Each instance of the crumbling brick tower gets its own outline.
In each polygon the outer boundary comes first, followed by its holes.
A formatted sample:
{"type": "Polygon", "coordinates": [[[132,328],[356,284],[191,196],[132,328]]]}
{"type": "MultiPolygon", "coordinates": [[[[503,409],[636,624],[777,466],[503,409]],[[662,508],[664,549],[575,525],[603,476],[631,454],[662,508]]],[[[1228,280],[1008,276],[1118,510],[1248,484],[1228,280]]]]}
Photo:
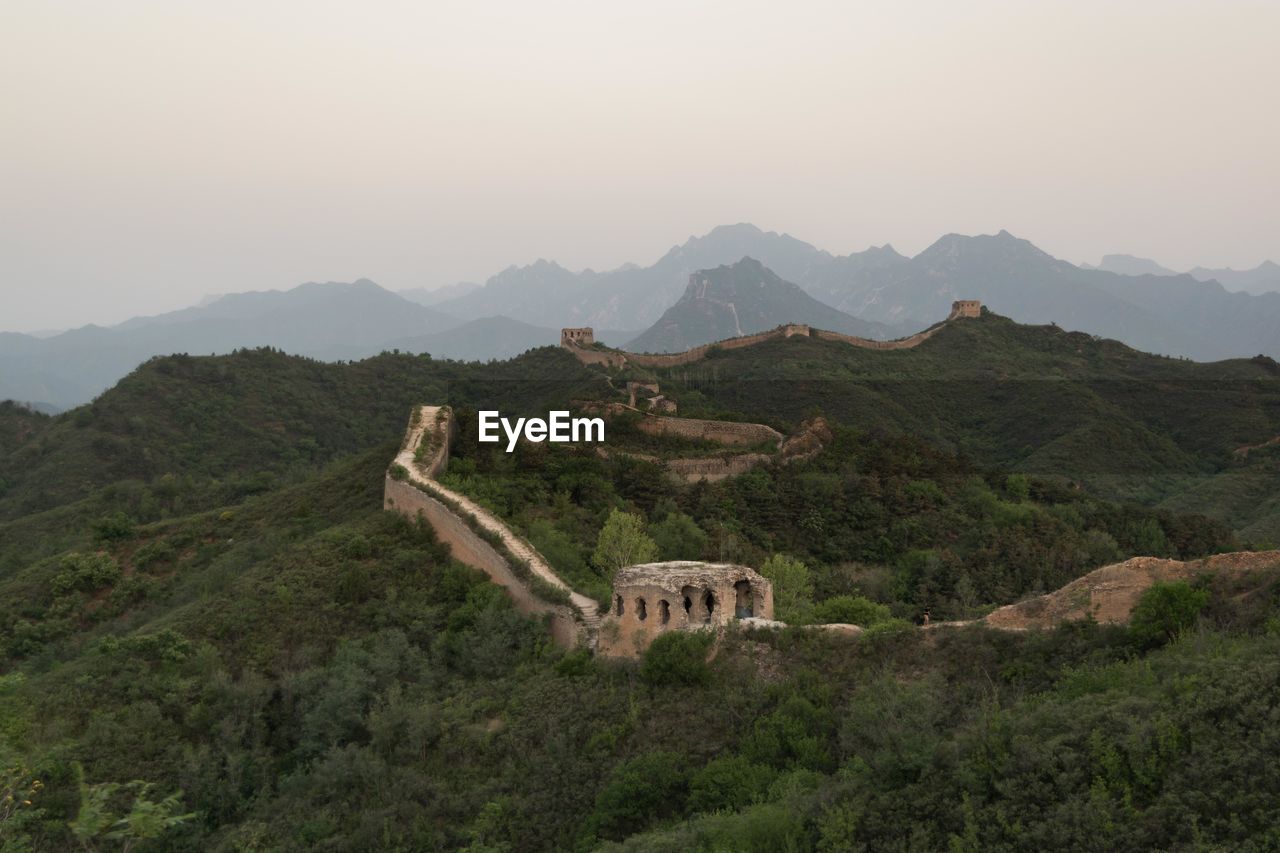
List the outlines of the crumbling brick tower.
{"type": "Polygon", "coordinates": [[[566,327],[561,329],[561,347],[586,347],[594,344],[594,335],[592,327],[588,327],[570,328],[566,327]]]}
{"type": "Polygon", "coordinates": [[[620,569],[614,579],[612,607],[601,628],[598,652],[612,656],[638,656],[659,634],[674,630],[694,630],[724,626],[737,619],[752,618],[773,620],[773,593],[770,581],[746,566],[693,561],[671,561],[630,566],[620,569]]]}

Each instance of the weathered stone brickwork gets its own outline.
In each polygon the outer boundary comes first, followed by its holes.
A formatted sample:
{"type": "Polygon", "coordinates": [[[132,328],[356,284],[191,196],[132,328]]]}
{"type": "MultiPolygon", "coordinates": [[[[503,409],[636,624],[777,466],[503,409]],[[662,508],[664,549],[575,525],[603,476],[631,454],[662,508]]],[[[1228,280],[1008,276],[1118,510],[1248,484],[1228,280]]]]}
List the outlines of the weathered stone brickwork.
{"type": "Polygon", "coordinates": [[[495,583],[505,588],[518,612],[531,616],[548,618],[553,639],[563,647],[573,647],[577,642],[578,628],[571,608],[546,602],[529,593],[525,582],[516,575],[506,559],[469,527],[467,523],[442,502],[425,493],[416,486],[387,476],[384,485],[384,509],[412,518],[420,518],[431,526],[438,540],[449,548],[454,559],[483,572],[495,583]]]}
{"type": "Polygon", "coordinates": [[[668,435],[697,440],[701,439],[734,446],[748,446],[766,442],[778,445],[784,437],[778,431],[761,424],[652,416],[641,419],[637,424],[638,429],[652,435],[668,435]]]}
{"type": "Polygon", "coordinates": [[[597,650],[600,654],[618,657],[638,657],[655,637],[667,631],[713,629],[723,627],[738,619],[750,618],[771,620],[773,616],[773,595],[771,582],[746,566],[688,561],[673,561],[629,566],[618,571],[613,583],[614,599],[610,613],[602,622],[597,650]]]}
{"type": "Polygon", "coordinates": [[[562,328],[561,337],[561,346],[573,346],[584,347],[591,346],[594,342],[594,335],[592,327],[579,327],[577,328],[570,327],[566,328],[562,328]]]}

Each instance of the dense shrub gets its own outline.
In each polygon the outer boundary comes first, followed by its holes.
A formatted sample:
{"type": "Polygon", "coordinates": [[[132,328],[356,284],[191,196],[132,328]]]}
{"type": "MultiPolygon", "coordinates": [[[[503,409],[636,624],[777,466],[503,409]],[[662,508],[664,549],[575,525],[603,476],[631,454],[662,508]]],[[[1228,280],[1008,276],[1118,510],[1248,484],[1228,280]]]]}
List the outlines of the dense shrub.
{"type": "Polygon", "coordinates": [[[1199,614],[1209,601],[1209,591],[1196,588],[1184,581],[1170,582],[1156,582],[1142,594],[1131,615],[1130,630],[1135,639],[1144,646],[1154,646],[1172,639],[1181,631],[1194,624],[1199,614]]]}
{"type": "Polygon", "coordinates": [[[832,597],[817,604],[813,610],[813,621],[817,623],[848,623],[864,627],[869,627],[893,618],[889,606],[873,602],[862,596],[845,595],[832,597]]]}
{"type": "Polygon", "coordinates": [[[75,553],[64,557],[60,564],[60,570],[50,582],[50,589],[56,595],[61,595],[71,591],[91,592],[113,583],[120,578],[121,571],[119,565],[110,555],[104,552],[86,554],[75,553]]]}
{"type": "Polygon", "coordinates": [[[594,810],[587,823],[592,834],[605,839],[621,839],[647,828],[657,820],[674,816],[683,812],[688,791],[689,777],[688,758],[675,752],[649,752],[616,766],[596,798],[594,810]]]}
{"type": "Polygon", "coordinates": [[[657,636],[644,654],[640,668],[640,677],[648,684],[656,687],[675,685],[697,685],[705,683],[710,678],[710,670],[706,659],[715,635],[705,631],[673,631],[657,636]]]}

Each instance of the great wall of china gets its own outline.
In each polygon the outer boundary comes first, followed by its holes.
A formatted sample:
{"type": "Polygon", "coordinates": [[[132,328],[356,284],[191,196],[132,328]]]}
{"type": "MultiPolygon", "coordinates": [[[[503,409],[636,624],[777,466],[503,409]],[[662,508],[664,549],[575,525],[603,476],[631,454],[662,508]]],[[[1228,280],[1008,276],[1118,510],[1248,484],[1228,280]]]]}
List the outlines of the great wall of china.
{"type": "Polygon", "coordinates": [[[784,324],[767,331],[723,340],[698,346],[682,352],[661,354],[625,352],[621,350],[596,348],[594,338],[594,330],[590,327],[563,328],[561,332],[561,346],[571,352],[584,364],[599,364],[609,367],[621,367],[629,363],[642,367],[670,367],[686,365],[703,359],[712,349],[727,350],[748,347],[769,341],[799,336],[842,342],[862,349],[885,350],[911,349],[921,344],[954,320],[981,316],[982,306],[980,300],[956,300],[946,320],[911,336],[889,341],[878,341],[815,328],[802,324],[784,324]]]}
{"type": "MultiPolygon", "coordinates": [[[[614,604],[606,609],[599,601],[570,587],[530,543],[482,506],[437,481],[446,468],[457,425],[449,406],[415,407],[403,443],[384,479],[384,509],[427,523],[456,560],[479,570],[505,589],[520,613],[546,619],[552,639],[563,648],[585,646],[604,655],[638,656],[650,638],[665,629],[693,628],[697,606],[685,601],[686,617],[670,618],[663,590],[614,586],[614,604]],[[655,596],[656,625],[644,626],[645,598],[655,596]],[[636,593],[639,613],[624,611],[623,598],[636,593]]],[[[1126,623],[1142,592],[1154,582],[1193,578],[1205,573],[1280,570],[1280,551],[1224,554],[1189,563],[1142,556],[1097,569],[1054,592],[995,610],[986,617],[962,622],[925,623],[928,630],[977,624],[1001,630],[1047,629],[1066,621],[1088,618],[1111,623],[1126,623]]],[[[807,422],[788,437],[765,425],[668,417],[654,411],[674,411],[675,405],[661,396],[656,383],[628,383],[629,403],[596,403],[607,410],[632,411],[645,415],[637,426],[644,432],[754,449],[732,455],[664,460],[636,453],[630,454],[665,466],[668,473],[685,482],[713,481],[735,476],[769,462],[784,464],[814,456],[833,438],[821,417],[807,422]],[[637,390],[650,391],[650,412],[637,408],[637,390]],[[759,452],[760,445],[773,446],[773,453],[759,452]]],[[[956,302],[947,320],[911,337],[895,341],[874,341],[793,325],[667,355],[636,354],[593,348],[591,328],[564,329],[561,342],[585,363],[675,366],[702,359],[713,347],[736,348],[800,334],[866,348],[883,350],[915,347],[956,318],[980,316],[981,304],[975,301],[956,302]]],[[[744,618],[743,625],[772,629],[787,627],[772,619],[771,591],[765,618],[744,618]]],[[[806,627],[854,636],[864,631],[858,625],[830,624],[806,627]]],[[[746,567],[697,564],[704,573],[734,572],[758,578],[746,567]]],[[[709,603],[701,620],[721,628],[728,624],[726,610],[715,614],[709,603]]],[[[708,585],[709,601],[729,601],[727,588],[716,593],[708,585]]],[[[653,564],[642,568],[652,572],[666,566],[687,569],[696,564],[653,564]]],[[[1239,448],[1237,455],[1276,444],[1280,438],[1253,447],[1239,448]]]]}
{"type": "Polygon", "coordinates": [[[431,526],[439,540],[450,548],[455,559],[485,573],[493,582],[505,588],[520,613],[548,618],[553,639],[564,648],[593,644],[600,623],[598,602],[566,585],[537,550],[494,515],[465,496],[444,487],[435,479],[446,469],[455,423],[450,407],[421,406],[414,410],[404,441],[384,479],[384,508],[412,519],[420,518],[431,526]],[[535,588],[543,583],[570,603],[566,604],[550,601],[535,588]]]}
{"type": "MultiPolygon", "coordinates": [[[[429,524],[440,542],[448,546],[454,559],[479,570],[505,589],[519,613],[546,619],[553,641],[565,648],[585,646],[595,651],[605,631],[601,654],[634,657],[642,652],[646,642],[630,643],[637,634],[636,615],[612,611],[602,616],[601,603],[567,585],[536,549],[501,520],[465,496],[441,485],[436,478],[446,469],[456,425],[449,407],[421,406],[414,410],[402,445],[385,476],[383,509],[429,524]]],[[[1155,582],[1194,578],[1205,573],[1232,573],[1280,570],[1280,551],[1223,554],[1188,562],[1141,556],[1094,570],[1057,591],[1000,608],[985,617],[964,622],[940,622],[923,626],[930,630],[978,624],[994,629],[1017,631],[1050,628],[1065,621],[1090,618],[1106,623],[1125,623],[1144,590],[1155,582]]],[[[846,623],[805,626],[853,637],[862,633],[863,627],[846,623]]],[[[742,618],[744,626],[778,630],[786,625],[768,618],[742,618]]],[[[642,637],[652,638],[666,625],[659,607],[657,619],[642,637]]],[[[745,568],[697,563],[706,570],[748,572],[745,568]]],[[[672,620],[671,629],[696,628],[692,618],[672,620]]],[[[733,620],[712,618],[710,605],[704,620],[722,628],[733,620]]],[[[636,591],[625,584],[615,586],[615,600],[636,591]]],[[[728,602],[730,597],[723,590],[713,600],[728,602]]],[[[680,568],[686,564],[653,564],[648,571],[667,565],[680,568]]],[[[820,450],[806,439],[805,452],[820,450]]]]}

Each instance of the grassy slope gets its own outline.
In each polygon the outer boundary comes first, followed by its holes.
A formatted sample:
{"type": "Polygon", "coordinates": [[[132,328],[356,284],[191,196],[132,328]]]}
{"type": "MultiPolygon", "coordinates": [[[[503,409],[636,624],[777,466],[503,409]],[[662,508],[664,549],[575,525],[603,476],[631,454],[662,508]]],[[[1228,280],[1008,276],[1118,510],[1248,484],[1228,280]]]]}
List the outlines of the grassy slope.
{"type": "MultiPolygon", "coordinates": [[[[630,665],[609,666],[555,653],[541,629],[514,614],[499,590],[450,562],[430,535],[380,510],[381,479],[408,407],[379,399],[406,380],[424,383],[400,392],[415,399],[434,392],[412,358],[366,361],[349,380],[289,359],[257,365],[251,354],[183,363],[107,400],[103,420],[76,427],[73,415],[51,420],[36,440],[65,435],[16,466],[18,498],[39,479],[72,501],[0,525],[9,563],[0,576],[0,765],[27,763],[47,782],[25,831],[45,850],[68,847],[65,824],[78,802],[70,762],[81,762],[90,781],[148,779],[163,793],[178,788],[199,818],[156,849],[564,849],[656,830],[635,840],[640,849],[709,846],[759,850],[856,841],[878,849],[910,833],[923,847],[941,847],[973,826],[985,845],[1044,843],[1069,831],[1165,847],[1189,838],[1188,814],[1210,841],[1232,846],[1274,824],[1276,757],[1264,709],[1275,706],[1275,641],[1265,633],[1277,592],[1214,594],[1224,611],[1211,626],[1244,634],[1189,641],[1145,661],[1123,633],[1086,627],[1026,638],[978,630],[932,640],[909,633],[855,642],[790,634],[749,643],[732,640],[715,665],[692,684],[650,687],[630,665]],[[739,800],[734,788],[693,778],[720,757],[740,757],[765,783],[739,800]],[[639,794],[671,783],[671,796],[654,805],[625,786],[656,750],[668,751],[684,769],[672,780],[647,772],[639,794]],[[68,556],[102,551],[120,568],[119,576],[67,586],[68,556]],[[283,400],[311,430],[266,428],[267,399],[283,400]],[[176,414],[186,405],[217,413],[209,446],[176,414]],[[246,492],[225,491],[220,482],[267,467],[282,473],[246,492]],[[229,405],[209,373],[221,365],[250,387],[229,405]],[[122,508],[148,522],[124,532],[94,523],[122,508]],[[155,480],[129,485],[168,466],[191,482],[173,494],[155,480]],[[125,393],[149,422],[131,434],[125,393]],[[111,440],[125,442],[140,462],[101,448],[111,440]],[[734,827],[708,827],[718,801],[734,827]],[[1188,682],[1207,692],[1204,702],[1187,701],[1188,682]],[[67,465],[82,466],[84,480],[60,476],[67,465]],[[1020,815],[1020,838],[1000,815],[1020,815]]],[[[532,378],[496,390],[468,373],[450,388],[468,401],[504,393],[533,406],[564,390],[531,363],[532,378]]]]}

